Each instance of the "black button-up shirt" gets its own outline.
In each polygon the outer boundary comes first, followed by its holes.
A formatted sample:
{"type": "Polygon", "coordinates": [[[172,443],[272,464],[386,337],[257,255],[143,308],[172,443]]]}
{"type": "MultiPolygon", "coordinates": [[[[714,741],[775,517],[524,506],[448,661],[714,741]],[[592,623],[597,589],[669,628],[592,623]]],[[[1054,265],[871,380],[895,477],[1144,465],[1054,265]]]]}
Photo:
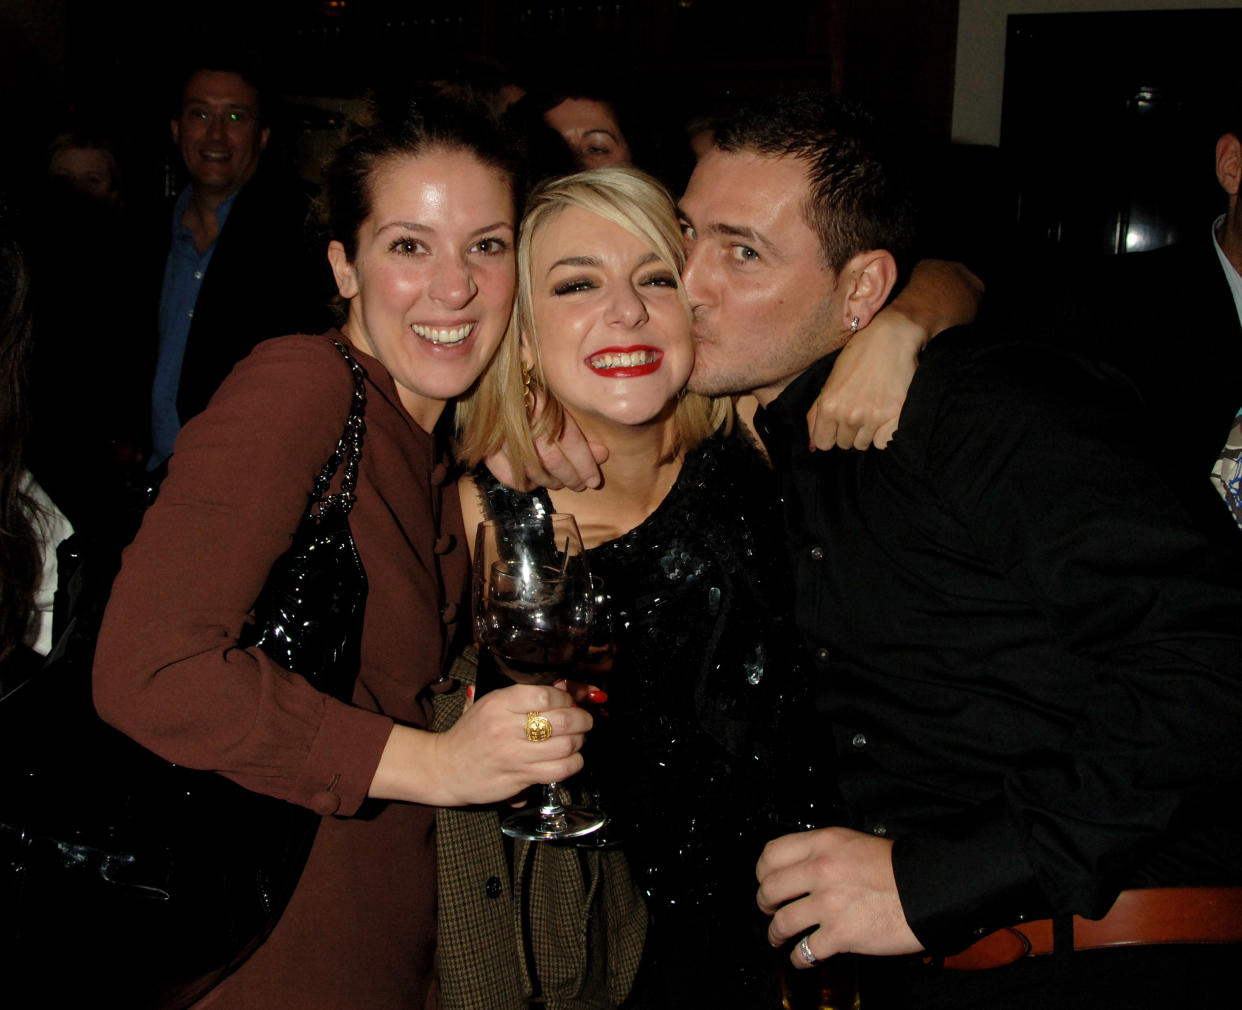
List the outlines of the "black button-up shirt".
{"type": "Polygon", "coordinates": [[[1128,391],[1070,356],[986,339],[964,328],[938,338],[923,356],[893,443],[885,452],[808,451],[804,418],[834,359],[811,368],[755,419],[782,484],[799,625],[816,663],[816,706],[831,726],[843,794],[860,829],[895,839],[894,869],[906,919],[933,953],[961,948],[983,931],[1028,917],[1072,913],[1101,917],[1123,886],[1239,882],[1238,784],[1242,779],[1242,537],[1215,539],[1196,527],[1150,463],[1128,391]]]}

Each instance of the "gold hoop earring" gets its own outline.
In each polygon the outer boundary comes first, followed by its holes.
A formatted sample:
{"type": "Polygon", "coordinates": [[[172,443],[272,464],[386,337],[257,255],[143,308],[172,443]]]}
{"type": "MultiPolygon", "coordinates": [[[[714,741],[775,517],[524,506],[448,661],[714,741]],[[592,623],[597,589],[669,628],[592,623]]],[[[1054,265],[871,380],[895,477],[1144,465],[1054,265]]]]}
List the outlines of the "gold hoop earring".
{"type": "Polygon", "coordinates": [[[534,387],[534,381],[532,373],[530,369],[527,365],[521,364],[521,374],[523,386],[523,406],[529,414],[533,409],[535,404],[534,387]]]}

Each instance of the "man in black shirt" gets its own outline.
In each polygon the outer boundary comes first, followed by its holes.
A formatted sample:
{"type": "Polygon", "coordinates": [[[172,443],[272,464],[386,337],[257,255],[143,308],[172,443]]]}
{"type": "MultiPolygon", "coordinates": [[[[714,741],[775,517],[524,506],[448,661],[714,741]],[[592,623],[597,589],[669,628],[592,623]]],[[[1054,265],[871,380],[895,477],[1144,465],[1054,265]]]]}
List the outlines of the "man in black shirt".
{"type": "Polygon", "coordinates": [[[790,958],[802,967],[844,951],[889,957],[867,961],[868,1006],[1207,1006],[1234,990],[1223,983],[1242,933],[1240,850],[1239,783],[1242,779],[1242,565],[1233,538],[1214,542],[1193,520],[1147,458],[1127,384],[1066,354],[1016,345],[963,328],[940,336],[925,353],[891,447],[884,453],[813,453],[807,448],[804,417],[837,351],[882,308],[894,288],[910,234],[905,197],[860,116],[825,96],[800,95],[755,107],[720,129],[715,146],[697,165],[682,203],[688,255],[684,281],[695,315],[697,358],[691,388],[709,394],[755,392],[762,407],[755,419],[783,489],[799,626],[819,665],[816,695],[852,824],[778,838],[759,861],[760,899],[774,945],[798,939],[790,958]]]}

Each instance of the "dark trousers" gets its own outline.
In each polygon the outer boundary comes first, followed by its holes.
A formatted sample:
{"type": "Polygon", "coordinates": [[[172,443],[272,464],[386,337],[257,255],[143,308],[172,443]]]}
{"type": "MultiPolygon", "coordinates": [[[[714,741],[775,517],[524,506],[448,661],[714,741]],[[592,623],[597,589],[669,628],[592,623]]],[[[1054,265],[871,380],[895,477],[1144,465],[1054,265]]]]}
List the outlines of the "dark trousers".
{"type": "Polygon", "coordinates": [[[922,964],[918,959],[862,958],[862,1010],[1145,1010],[1218,1010],[1242,1008],[1242,945],[1163,945],[1079,952],[1024,958],[1009,966],[977,972],[942,971],[922,964]]]}

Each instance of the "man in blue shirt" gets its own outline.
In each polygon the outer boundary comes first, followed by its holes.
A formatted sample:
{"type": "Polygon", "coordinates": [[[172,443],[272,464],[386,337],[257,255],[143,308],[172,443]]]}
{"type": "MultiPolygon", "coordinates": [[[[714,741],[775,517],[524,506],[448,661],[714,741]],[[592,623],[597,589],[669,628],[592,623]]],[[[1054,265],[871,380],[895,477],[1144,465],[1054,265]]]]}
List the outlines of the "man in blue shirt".
{"type": "Polygon", "coordinates": [[[151,391],[152,446],[147,468],[154,469],[168,459],[181,424],[200,411],[233,365],[261,339],[301,330],[322,330],[330,323],[324,305],[330,291],[325,258],[306,245],[307,200],[294,180],[276,186],[259,169],[270,135],[258,73],[245,63],[222,59],[198,64],[185,75],[178,108],[169,125],[190,182],[172,205],[158,310],[158,351],[151,391]]]}

